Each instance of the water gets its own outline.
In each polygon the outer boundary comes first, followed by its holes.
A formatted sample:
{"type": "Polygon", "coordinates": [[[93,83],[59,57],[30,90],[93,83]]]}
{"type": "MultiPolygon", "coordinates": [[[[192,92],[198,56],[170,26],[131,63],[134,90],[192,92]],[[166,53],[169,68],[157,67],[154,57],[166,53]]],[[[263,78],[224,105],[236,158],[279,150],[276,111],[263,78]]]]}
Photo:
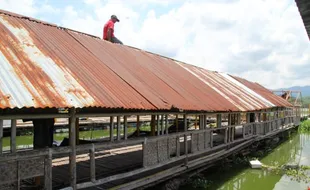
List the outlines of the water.
{"type": "MultiPolygon", "coordinates": [[[[226,170],[225,172],[221,171],[211,175],[205,174],[206,179],[212,181],[211,185],[205,189],[216,190],[283,190],[307,190],[307,188],[310,184],[307,184],[303,182],[298,182],[290,180],[288,176],[284,175],[276,174],[270,171],[257,169],[251,169],[248,167],[244,167],[242,168],[231,168],[226,170]]],[[[281,165],[289,163],[296,162],[302,165],[306,165],[310,166],[310,135],[304,134],[296,134],[276,148],[261,160],[262,163],[269,166],[281,165]]],[[[193,189],[195,188],[186,186],[181,189],[193,189]]]]}

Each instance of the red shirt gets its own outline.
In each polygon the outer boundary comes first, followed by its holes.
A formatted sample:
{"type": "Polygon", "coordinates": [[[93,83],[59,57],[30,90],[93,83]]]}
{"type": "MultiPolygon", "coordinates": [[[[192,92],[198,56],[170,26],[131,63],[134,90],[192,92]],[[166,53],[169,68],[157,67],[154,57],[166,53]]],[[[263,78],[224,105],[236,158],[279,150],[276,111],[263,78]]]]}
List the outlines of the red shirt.
{"type": "Polygon", "coordinates": [[[104,25],[103,32],[103,39],[107,39],[108,38],[107,33],[108,33],[108,29],[112,29],[112,37],[114,37],[114,24],[112,20],[110,20],[104,25]]]}

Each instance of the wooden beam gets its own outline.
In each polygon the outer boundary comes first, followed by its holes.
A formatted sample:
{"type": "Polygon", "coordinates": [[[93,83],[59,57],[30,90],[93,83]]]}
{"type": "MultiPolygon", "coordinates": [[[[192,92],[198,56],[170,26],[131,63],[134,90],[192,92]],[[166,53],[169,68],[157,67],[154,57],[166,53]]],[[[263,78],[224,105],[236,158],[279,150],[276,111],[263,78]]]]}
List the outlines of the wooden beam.
{"type": "Polygon", "coordinates": [[[2,154],[3,148],[3,121],[4,120],[0,119],[0,154],[2,154]]]}
{"type": "Polygon", "coordinates": [[[121,132],[120,126],[121,126],[120,116],[117,116],[117,140],[120,141],[121,140],[121,136],[120,132],[121,132]]]}
{"type": "Polygon", "coordinates": [[[124,116],[124,139],[127,140],[128,132],[128,127],[127,116],[124,116]]]}
{"type": "Polygon", "coordinates": [[[185,114],[183,115],[184,127],[184,132],[188,131],[187,130],[187,115],[185,114]]]}
{"type": "Polygon", "coordinates": [[[16,151],[16,119],[12,119],[11,122],[11,132],[10,143],[10,147],[11,153],[15,153],[16,151]]]}
{"type": "Polygon", "coordinates": [[[151,115],[151,124],[150,122],[151,126],[151,136],[155,136],[155,130],[156,123],[155,119],[156,121],[156,116],[155,115],[151,115]]]}
{"type": "Polygon", "coordinates": [[[69,159],[70,165],[70,186],[71,186],[73,190],[76,190],[77,188],[76,184],[77,180],[76,167],[76,130],[76,110],[75,108],[71,108],[70,111],[70,116],[69,120],[70,132],[69,136],[70,140],[70,146],[71,150],[70,155],[70,161],[69,159]]]}
{"type": "Polygon", "coordinates": [[[113,142],[114,140],[114,116],[111,116],[110,119],[110,141],[113,142]]]}

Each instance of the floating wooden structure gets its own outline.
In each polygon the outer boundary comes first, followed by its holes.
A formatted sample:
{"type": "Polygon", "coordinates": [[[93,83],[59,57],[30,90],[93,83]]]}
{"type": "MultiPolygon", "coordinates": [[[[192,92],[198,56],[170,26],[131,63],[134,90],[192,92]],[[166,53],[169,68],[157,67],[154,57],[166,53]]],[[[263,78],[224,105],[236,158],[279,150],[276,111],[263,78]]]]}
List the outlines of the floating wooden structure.
{"type": "Polygon", "coordinates": [[[134,48],[110,43],[95,37],[38,20],[1,10],[0,18],[0,68],[0,101],[0,189],[24,189],[38,187],[44,189],[83,189],[99,187],[103,188],[130,189],[152,185],[190,171],[207,167],[210,163],[237,152],[255,142],[269,138],[299,125],[301,116],[300,107],[293,105],[283,98],[274,94],[260,85],[232,75],[207,70],[134,48]],[[80,145],[79,128],[80,117],[109,117],[109,139],[80,145]],[[16,122],[20,119],[33,122],[34,128],[34,149],[25,151],[16,149],[16,122]],[[55,125],[55,118],[63,118],[68,120],[69,136],[69,146],[53,147],[53,129],[55,125]],[[11,120],[10,152],[2,152],[3,120],[11,120]],[[134,137],[128,138],[128,117],[134,117],[137,125],[134,137]],[[142,117],[147,117],[150,122],[150,132],[143,136],[141,126],[142,117]],[[172,126],[168,121],[174,121],[172,126]],[[114,136],[114,128],[117,132],[114,136]]]}

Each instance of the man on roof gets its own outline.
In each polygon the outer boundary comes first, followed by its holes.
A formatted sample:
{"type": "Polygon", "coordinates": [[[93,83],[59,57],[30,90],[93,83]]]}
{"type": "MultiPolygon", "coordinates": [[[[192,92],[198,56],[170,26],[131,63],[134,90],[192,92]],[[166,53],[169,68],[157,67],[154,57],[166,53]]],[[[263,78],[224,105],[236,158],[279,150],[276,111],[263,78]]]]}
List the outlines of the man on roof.
{"type": "Polygon", "coordinates": [[[121,41],[114,36],[114,25],[115,23],[120,21],[117,17],[116,15],[112,15],[109,21],[104,25],[103,32],[103,39],[109,41],[113,43],[124,44],[121,41]]]}

